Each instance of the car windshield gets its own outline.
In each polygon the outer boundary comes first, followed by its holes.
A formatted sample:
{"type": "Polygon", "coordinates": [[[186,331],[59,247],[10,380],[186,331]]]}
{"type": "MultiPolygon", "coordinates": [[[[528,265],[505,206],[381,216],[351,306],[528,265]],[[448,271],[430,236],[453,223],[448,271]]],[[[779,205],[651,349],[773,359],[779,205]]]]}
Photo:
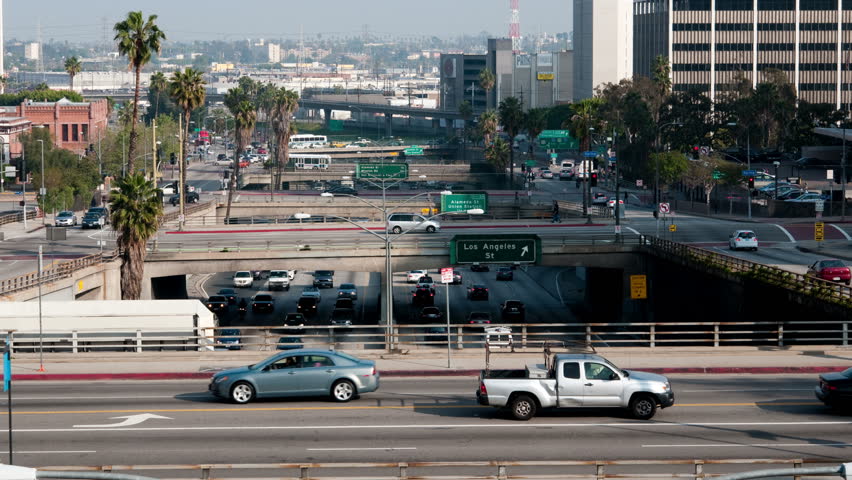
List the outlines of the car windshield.
{"type": "Polygon", "coordinates": [[[73,216],[73,212],[67,211],[63,211],[58,214],[59,217],[68,217],[73,216]]]}
{"type": "Polygon", "coordinates": [[[852,378],[852,368],[850,368],[840,373],[842,375],[848,378],[852,378]]]}
{"type": "Polygon", "coordinates": [[[440,312],[436,307],[426,307],[428,308],[424,308],[422,312],[424,314],[430,314],[428,315],[436,314],[440,312]]]}
{"type": "Polygon", "coordinates": [[[351,310],[347,309],[335,309],[332,313],[332,318],[335,319],[345,319],[350,318],[352,313],[351,310]]]}
{"type": "Polygon", "coordinates": [[[317,270],[315,273],[316,276],[333,276],[333,271],[323,270],[317,270]]]}
{"type": "Polygon", "coordinates": [[[473,312],[475,313],[471,313],[470,318],[472,320],[485,320],[490,318],[490,314],[483,312],[473,312]]]}
{"type": "Polygon", "coordinates": [[[304,305],[312,305],[316,303],[316,298],[312,297],[304,297],[300,298],[298,303],[304,305]]]}
{"type": "Polygon", "coordinates": [[[268,301],[272,301],[272,297],[273,296],[264,294],[262,295],[256,295],[255,297],[255,301],[264,301],[264,302],[268,301]]]}
{"type": "Polygon", "coordinates": [[[316,293],[319,291],[317,287],[309,286],[308,287],[304,287],[303,291],[303,295],[305,293],[316,293]]]}
{"type": "Polygon", "coordinates": [[[822,262],[822,268],[832,268],[845,267],[845,264],[839,260],[828,260],[822,262]]]}
{"type": "Polygon", "coordinates": [[[211,296],[208,301],[211,302],[223,302],[226,300],[225,297],[221,296],[211,296]]]}
{"type": "Polygon", "coordinates": [[[221,336],[239,336],[241,332],[237,329],[225,329],[221,331],[221,336]]]}
{"type": "Polygon", "coordinates": [[[250,272],[244,271],[240,272],[238,272],[235,274],[235,278],[249,278],[252,276],[250,272]]]}
{"type": "Polygon", "coordinates": [[[519,301],[508,301],[504,304],[509,308],[517,308],[521,306],[523,304],[519,301]]]}
{"type": "Polygon", "coordinates": [[[485,289],[487,288],[483,285],[474,285],[473,288],[474,289],[478,290],[481,289],[485,289]]]}
{"type": "Polygon", "coordinates": [[[340,287],[341,290],[355,290],[355,288],[354,284],[341,284],[340,287]]]}
{"type": "Polygon", "coordinates": [[[220,289],[218,293],[224,295],[236,293],[235,292],[233,289],[225,288],[227,289],[220,289]]]}
{"type": "Polygon", "coordinates": [[[270,272],[270,278],[275,278],[282,277],[286,276],[286,273],[283,271],[274,271],[270,272]]]}

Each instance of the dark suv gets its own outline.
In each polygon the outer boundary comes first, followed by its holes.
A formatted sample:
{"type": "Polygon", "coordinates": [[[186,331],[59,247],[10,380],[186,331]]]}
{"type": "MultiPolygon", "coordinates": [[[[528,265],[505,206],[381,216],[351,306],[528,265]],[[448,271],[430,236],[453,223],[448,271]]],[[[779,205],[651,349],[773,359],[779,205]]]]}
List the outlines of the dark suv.
{"type": "Polygon", "coordinates": [[[483,285],[473,285],[468,288],[468,300],[483,300],[487,301],[489,298],[489,293],[488,288],[483,285]]]}
{"type": "MultiPolygon", "coordinates": [[[[200,199],[199,193],[195,192],[184,192],[185,198],[185,203],[198,203],[200,199]]],[[[179,194],[175,194],[170,197],[169,201],[172,206],[176,206],[180,202],[180,198],[179,194]]]]}
{"type": "Polygon", "coordinates": [[[315,297],[300,297],[297,304],[297,312],[302,314],[307,317],[308,316],[313,316],[317,314],[319,299],[315,297]]]}
{"type": "Polygon", "coordinates": [[[419,287],[412,291],[412,303],[415,305],[426,306],[430,306],[434,305],[434,291],[428,287],[419,287]]]}
{"type": "Polygon", "coordinates": [[[326,270],[316,270],[314,274],[313,286],[320,288],[334,288],[333,279],[334,271],[326,270]]]}

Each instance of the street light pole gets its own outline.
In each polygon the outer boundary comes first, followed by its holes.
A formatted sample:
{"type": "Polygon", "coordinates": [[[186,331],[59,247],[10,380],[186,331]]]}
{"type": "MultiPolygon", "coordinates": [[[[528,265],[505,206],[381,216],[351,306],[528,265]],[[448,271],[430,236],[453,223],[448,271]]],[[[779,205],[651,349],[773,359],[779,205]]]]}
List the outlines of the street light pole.
{"type": "Polygon", "coordinates": [[[23,217],[24,229],[27,230],[27,221],[26,198],[26,185],[27,181],[25,149],[22,149],[22,187],[23,217]]]}
{"type": "Polygon", "coordinates": [[[42,215],[43,225],[45,225],[46,211],[46,198],[45,177],[44,154],[44,143],[43,139],[37,139],[36,141],[40,143],[41,151],[41,185],[39,193],[39,196],[42,200],[42,215]]]}
{"type": "MultiPolygon", "coordinates": [[[[748,215],[748,219],[752,219],[752,191],[751,187],[746,188],[748,192],[747,205],[748,215]]],[[[750,153],[750,131],[747,127],[747,170],[751,170],[750,161],[751,160],[750,153]]]]}
{"type": "Polygon", "coordinates": [[[773,162],[774,170],[774,198],[777,202],[778,192],[778,170],[780,163],[779,161],[775,161],[773,162]]]}

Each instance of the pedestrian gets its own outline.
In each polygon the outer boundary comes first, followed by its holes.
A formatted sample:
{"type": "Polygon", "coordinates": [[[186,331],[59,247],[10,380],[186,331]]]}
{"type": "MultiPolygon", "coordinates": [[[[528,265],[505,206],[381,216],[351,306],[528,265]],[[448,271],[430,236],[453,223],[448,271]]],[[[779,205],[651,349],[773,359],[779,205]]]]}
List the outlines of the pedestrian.
{"type": "Polygon", "coordinates": [[[627,205],[628,203],[628,199],[629,195],[628,192],[625,192],[624,195],[624,205],[627,205]]]}
{"type": "Polygon", "coordinates": [[[559,214],[559,209],[558,202],[554,200],[553,204],[552,213],[552,223],[561,223],[561,220],[559,214]]]}

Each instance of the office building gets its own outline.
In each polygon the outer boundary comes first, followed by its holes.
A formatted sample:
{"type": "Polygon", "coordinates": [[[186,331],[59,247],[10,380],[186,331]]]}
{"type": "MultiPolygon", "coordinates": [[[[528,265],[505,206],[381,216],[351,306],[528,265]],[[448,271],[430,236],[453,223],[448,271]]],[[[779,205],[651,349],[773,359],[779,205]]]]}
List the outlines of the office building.
{"type": "Polygon", "coordinates": [[[852,62],[852,0],[641,0],[634,3],[635,73],[649,75],[651,60],[658,55],[664,55],[671,59],[673,90],[682,91],[692,88],[700,90],[713,99],[730,88],[738,79],[746,78],[754,85],[764,80],[766,70],[774,69],[782,71],[795,87],[801,99],[814,103],[832,104],[837,108],[850,101],[849,87],[852,80],[850,69],[852,62]]]}
{"type": "Polygon", "coordinates": [[[618,83],[621,79],[633,77],[633,0],[574,0],[573,61],[573,85],[575,101],[594,96],[594,89],[604,83],[618,83]]]}
{"type": "Polygon", "coordinates": [[[25,59],[30,60],[38,60],[40,57],[40,43],[35,42],[25,44],[24,49],[24,55],[25,59]]]}

